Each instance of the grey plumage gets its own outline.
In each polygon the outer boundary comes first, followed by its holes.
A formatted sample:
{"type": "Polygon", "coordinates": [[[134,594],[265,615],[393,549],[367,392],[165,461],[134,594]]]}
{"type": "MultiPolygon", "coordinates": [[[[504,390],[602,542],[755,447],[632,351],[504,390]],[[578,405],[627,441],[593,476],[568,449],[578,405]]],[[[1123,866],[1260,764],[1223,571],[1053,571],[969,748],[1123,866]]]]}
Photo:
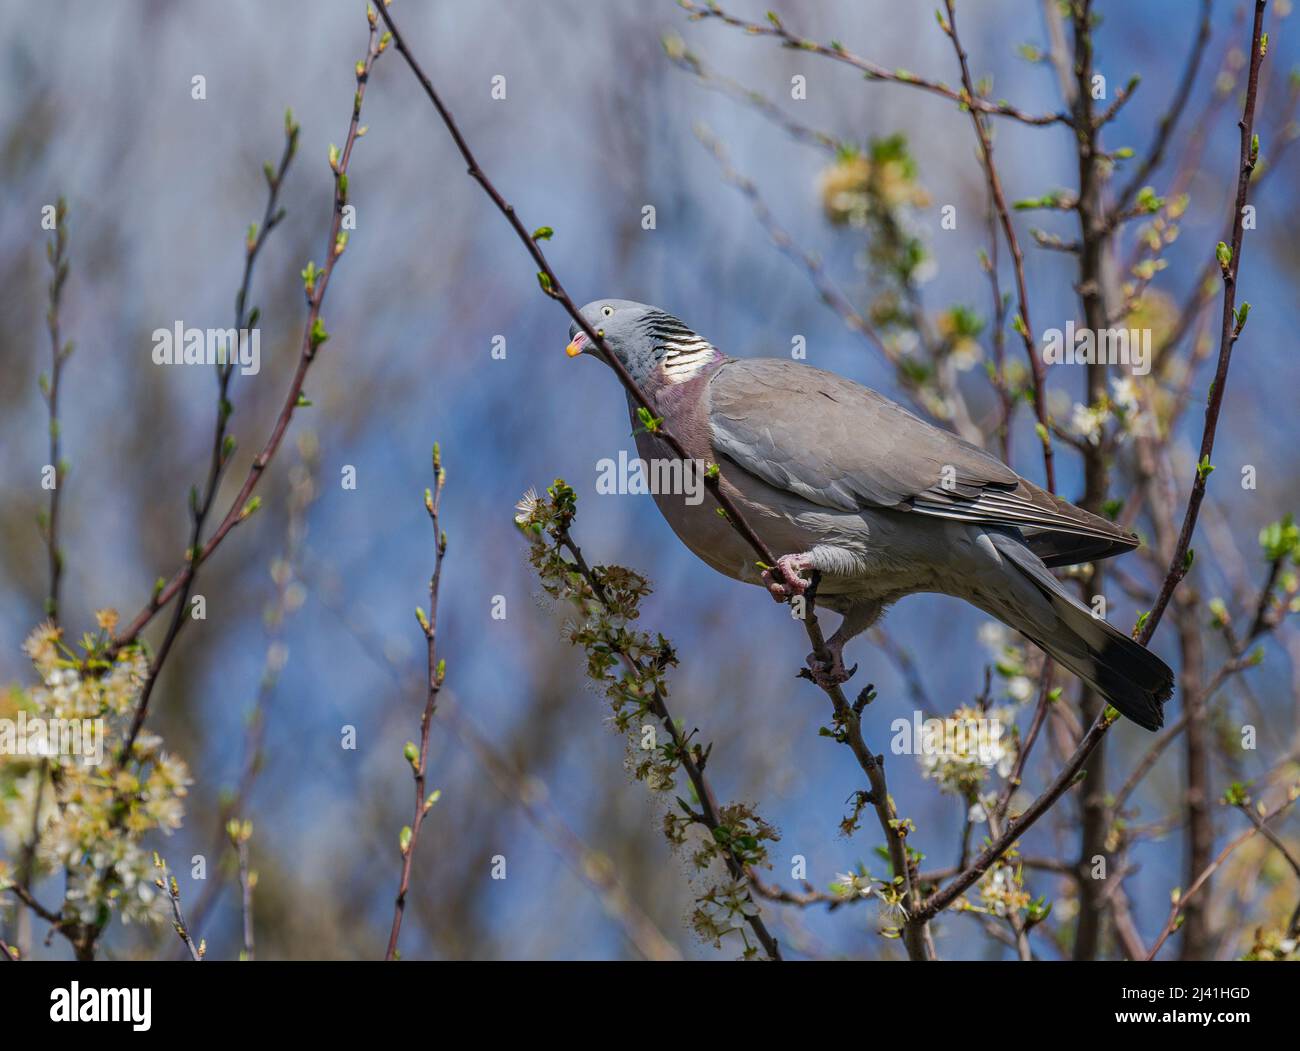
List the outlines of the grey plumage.
{"type": "MultiPolygon", "coordinates": [[[[934,591],[962,598],[1021,632],[1130,718],[1152,731],[1163,724],[1161,705],[1172,694],[1173,674],[1157,657],[1098,617],[1065,590],[1047,568],[1107,557],[1136,548],[1138,538],[1034,485],[983,450],[925,422],[874,391],[828,372],[788,360],[728,358],[679,320],[655,308],[620,300],[597,300],[582,311],[597,328],[693,458],[722,465],[723,484],[771,549],[782,555],[784,577],[758,571],[752,549],[706,505],[691,505],[679,494],[656,494],[656,502],[675,532],[696,554],[722,573],[784,593],[791,573],[820,572],[818,603],[844,615],[844,621],[830,641],[834,665],[813,671],[843,680],[842,647],[900,597],[934,591]]],[[[642,430],[637,437],[639,453],[646,459],[672,456],[665,445],[642,430]]],[[[569,353],[592,352],[575,324],[569,353]]]]}

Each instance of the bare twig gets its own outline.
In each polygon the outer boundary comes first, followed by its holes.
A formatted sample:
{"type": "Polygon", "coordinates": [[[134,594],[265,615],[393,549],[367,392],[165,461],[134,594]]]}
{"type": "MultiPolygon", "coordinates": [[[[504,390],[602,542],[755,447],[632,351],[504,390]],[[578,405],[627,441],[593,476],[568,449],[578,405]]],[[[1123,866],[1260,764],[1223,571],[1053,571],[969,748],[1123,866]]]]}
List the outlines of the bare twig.
{"type": "MultiPolygon", "coordinates": [[[[633,899],[607,858],[587,845],[549,801],[550,793],[544,781],[523,771],[503,753],[461,711],[454,693],[446,685],[440,694],[439,711],[443,723],[468,748],[505,797],[515,804],[576,877],[595,893],[609,914],[617,920],[631,943],[646,960],[679,960],[680,954],[633,899]]],[[[391,661],[380,656],[385,650],[382,640],[322,588],[322,604],[333,613],[367,658],[385,673],[398,691],[405,688],[403,677],[391,661]]]]}
{"type": "MultiPolygon", "coordinates": [[[[265,762],[264,744],[269,713],[289,653],[282,639],[286,621],[299,607],[302,601],[301,564],[307,528],[306,520],[310,507],[317,495],[317,472],[319,465],[319,445],[314,431],[304,431],[296,441],[302,461],[291,469],[285,530],[286,536],[283,552],[271,562],[271,577],[275,587],[274,596],[262,613],[268,640],[256,698],[246,718],[240,771],[234,786],[220,808],[214,827],[209,856],[218,857],[228,837],[228,823],[244,811],[265,762]]],[[[228,873],[222,865],[205,882],[203,891],[191,913],[194,925],[201,929],[225,889],[228,873]]]]}
{"type": "Polygon", "coordinates": [[[753,181],[736,170],[729,161],[725,147],[708,129],[701,125],[694,127],[695,136],[716,160],[724,180],[742,193],[749,202],[755,216],[777,248],[805,271],[822,301],[839,316],[847,328],[863,337],[872,349],[880,353],[893,368],[898,369],[903,360],[901,354],[883,341],[879,333],[867,318],[854,307],[826,274],[821,260],[798,247],[789,233],[777,223],[753,181]]]}
{"type": "Polygon", "coordinates": [[[703,84],[751,108],[785,131],[796,141],[816,146],[833,154],[845,148],[846,144],[834,135],[802,124],[788,116],[777,104],[761,93],[708,69],[698,56],[686,49],[679,37],[664,37],[663,44],[668,59],[678,68],[693,75],[703,84]]]}

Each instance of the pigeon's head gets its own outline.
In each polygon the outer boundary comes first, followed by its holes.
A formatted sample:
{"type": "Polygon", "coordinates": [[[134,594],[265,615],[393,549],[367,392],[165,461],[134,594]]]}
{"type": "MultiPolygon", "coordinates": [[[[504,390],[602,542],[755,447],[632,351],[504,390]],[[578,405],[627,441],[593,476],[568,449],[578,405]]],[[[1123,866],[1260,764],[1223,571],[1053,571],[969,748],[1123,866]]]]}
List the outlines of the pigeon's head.
{"type": "MultiPolygon", "coordinates": [[[[655,307],[626,300],[602,299],[587,304],[579,311],[592,329],[596,331],[638,384],[682,382],[721,356],[716,349],[677,318],[655,307]]],[[[602,358],[599,350],[575,322],[570,328],[570,341],[565,352],[571,357],[586,353],[602,358]]]]}

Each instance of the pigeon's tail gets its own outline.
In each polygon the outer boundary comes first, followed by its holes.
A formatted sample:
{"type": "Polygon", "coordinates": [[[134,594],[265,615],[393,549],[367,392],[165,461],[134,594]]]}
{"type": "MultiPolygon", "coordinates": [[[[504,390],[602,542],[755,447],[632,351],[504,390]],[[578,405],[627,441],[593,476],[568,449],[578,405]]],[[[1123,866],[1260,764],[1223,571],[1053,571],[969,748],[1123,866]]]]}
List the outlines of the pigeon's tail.
{"type": "Polygon", "coordinates": [[[1173,694],[1174,672],[1154,654],[1098,617],[1065,590],[1041,560],[1015,536],[987,531],[986,535],[1011,572],[1018,577],[1012,588],[1023,596],[1028,587],[1030,602],[1014,601],[989,610],[1032,640],[1060,664],[1091,686],[1123,715],[1153,732],[1164,724],[1162,705],[1173,694]]]}

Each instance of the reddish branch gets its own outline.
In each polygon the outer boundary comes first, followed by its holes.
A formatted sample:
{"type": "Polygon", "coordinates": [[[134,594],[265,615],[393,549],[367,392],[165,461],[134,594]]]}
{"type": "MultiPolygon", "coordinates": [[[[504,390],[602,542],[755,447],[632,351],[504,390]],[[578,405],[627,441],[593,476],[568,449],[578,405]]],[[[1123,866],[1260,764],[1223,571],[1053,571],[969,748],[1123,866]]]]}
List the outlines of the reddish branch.
{"type": "MultiPolygon", "coordinates": [[[[167,631],[150,668],[121,756],[127,756],[143,724],[158,675],[188,617],[188,604],[203,556],[200,547],[204,527],[214,504],[221,477],[235,450],[235,442],[227,436],[227,427],[232,408],[229,399],[230,382],[237,364],[233,357],[235,347],[229,347],[230,360],[217,364],[217,409],[207,478],[201,493],[192,490],[190,506],[192,525],[185,567],[181,570],[177,590],[177,599],[167,631]]],[[[248,312],[246,306],[255,262],[270,232],[283,218],[285,212],[277,207],[280,189],[297,146],[298,126],[286,115],[285,142],[279,166],[273,172],[267,171],[268,195],[262,223],[246,242],[243,276],[236,298],[236,334],[256,324],[258,311],[248,312]]],[[[136,632],[129,628],[118,645],[135,638],[136,632]]],[[[159,607],[166,602],[159,593],[153,601],[159,607]]]]}
{"type": "Polygon", "coordinates": [[[1217,427],[1224,396],[1232,352],[1244,324],[1237,321],[1235,307],[1236,282],[1242,252],[1244,212],[1252,174],[1257,160],[1257,145],[1253,142],[1255,107],[1260,68],[1264,55],[1262,24],[1267,0],[1256,0],[1246,95],[1242,119],[1239,123],[1240,143],[1238,178],[1229,259],[1222,264],[1223,300],[1218,361],[1208,400],[1195,475],[1180,534],[1165,578],[1149,616],[1137,639],[1144,644],[1149,640],[1176,588],[1190,568],[1189,548],[1205,493],[1217,427]]]}
{"type": "Polygon", "coordinates": [[[426,796],[427,761],[432,720],[436,710],[438,696],[444,680],[445,666],[437,657],[436,638],[438,593],[447,540],[439,524],[440,502],[446,474],[441,465],[439,446],[435,443],[433,453],[434,489],[425,491],[425,507],[430,519],[435,540],[435,565],[429,584],[430,607],[427,615],[421,610],[417,610],[417,617],[426,638],[427,658],[427,683],[426,700],[421,719],[421,732],[418,752],[413,753],[413,745],[407,744],[407,758],[412,768],[414,787],[414,814],[410,826],[403,830],[400,846],[403,861],[385,959],[390,961],[396,958],[398,942],[416,847],[425,817],[435,801],[433,796],[426,796]]]}
{"type": "Polygon", "coordinates": [[[383,49],[372,24],[367,54],[356,67],[356,85],[350,122],[344,144],[336,159],[331,158],[335,186],[332,218],[323,266],[317,271],[307,291],[308,316],[305,321],[298,364],[274,426],[261,451],[254,460],[236,496],[208,540],[200,546],[196,543],[187,554],[186,565],[155,593],[146,607],[123,629],[116,642],[117,650],[133,641],[160,610],[188,585],[197,567],[211,555],[230,531],[248,516],[253,492],[279,448],[300,401],[306,377],[326,336],[319,319],[328,285],[345,241],[340,241],[344,208],[348,199],[348,170],[353,147],[363,132],[359,125],[360,112],[373,64],[383,49]]]}

